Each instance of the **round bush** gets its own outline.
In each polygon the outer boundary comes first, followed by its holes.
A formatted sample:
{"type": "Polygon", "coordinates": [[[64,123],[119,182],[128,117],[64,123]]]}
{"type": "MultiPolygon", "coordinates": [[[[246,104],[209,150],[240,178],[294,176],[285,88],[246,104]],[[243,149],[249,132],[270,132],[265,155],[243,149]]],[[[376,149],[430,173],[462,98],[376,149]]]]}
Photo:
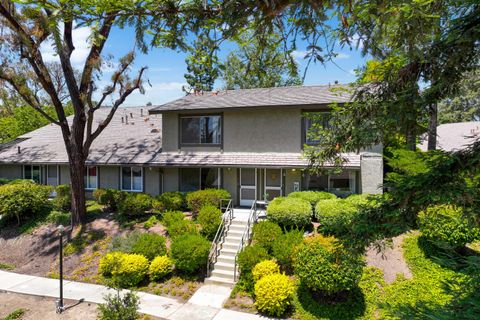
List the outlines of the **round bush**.
{"type": "Polygon", "coordinates": [[[319,191],[296,191],[298,192],[293,192],[288,195],[288,197],[293,198],[297,198],[302,199],[307,201],[313,206],[314,206],[321,200],[334,199],[338,197],[335,194],[327,192],[319,191]]]}
{"type": "Polygon", "coordinates": [[[142,233],[138,238],[132,245],[132,253],[144,255],[148,260],[153,260],[155,257],[165,255],[167,252],[166,245],[164,237],[158,234],[152,233],[142,233]]]}
{"type": "Polygon", "coordinates": [[[362,261],[359,256],[346,252],[339,242],[333,237],[326,237],[318,235],[307,239],[296,248],[294,255],[294,267],[295,273],[302,282],[304,284],[313,291],[319,291],[328,294],[333,294],[342,291],[353,289],[358,283],[362,274],[362,261]]]}
{"type": "Polygon", "coordinates": [[[136,286],[140,283],[146,278],[149,268],[149,260],[142,255],[136,254],[123,254],[120,260],[121,261],[118,267],[114,268],[112,272],[112,277],[113,281],[121,287],[131,287],[136,286]]]}
{"type": "Polygon", "coordinates": [[[171,238],[175,238],[182,235],[187,234],[199,234],[199,232],[196,225],[190,220],[181,220],[179,221],[173,222],[171,225],[167,227],[167,230],[171,238]]]}
{"type": "Polygon", "coordinates": [[[194,215],[198,214],[201,208],[206,205],[212,205],[218,207],[220,206],[220,200],[225,199],[230,199],[231,197],[230,193],[226,190],[222,189],[203,189],[205,190],[200,190],[188,193],[186,197],[187,205],[192,211],[194,215]]]}
{"type": "Polygon", "coordinates": [[[268,275],[260,279],[255,285],[255,295],[256,299],[255,304],[258,310],[270,316],[281,317],[290,305],[291,305],[295,289],[293,282],[285,274],[274,274],[268,275]]]}
{"type": "Polygon", "coordinates": [[[265,260],[256,264],[252,271],[253,280],[256,282],[265,276],[277,273],[281,272],[280,271],[279,265],[277,264],[275,260],[265,260]]]}
{"type": "Polygon", "coordinates": [[[273,242],[281,235],[282,235],[282,231],[279,225],[270,221],[261,221],[253,226],[253,231],[252,242],[259,245],[263,247],[268,251],[271,252],[273,242]]]}
{"type": "Polygon", "coordinates": [[[364,205],[369,203],[369,198],[372,196],[369,194],[353,194],[344,199],[345,201],[357,206],[362,205],[364,205]]]}
{"type": "Polygon", "coordinates": [[[53,201],[54,206],[57,210],[62,211],[70,211],[71,209],[71,190],[70,185],[66,184],[62,185],[59,185],[55,188],[56,196],[53,201]]]}
{"type": "Polygon", "coordinates": [[[123,259],[124,253],[120,252],[111,252],[102,257],[99,262],[99,273],[106,277],[111,277],[114,270],[117,270],[121,264],[123,259]]]}
{"type": "Polygon", "coordinates": [[[162,224],[168,228],[169,226],[175,222],[179,221],[184,220],[185,216],[182,211],[167,211],[162,214],[162,224]]]}
{"type": "Polygon", "coordinates": [[[240,270],[243,275],[251,273],[251,272],[255,265],[264,260],[269,259],[269,255],[266,249],[258,245],[254,245],[252,246],[247,246],[239,253],[238,258],[238,263],[240,270]]]}
{"type": "Polygon", "coordinates": [[[358,207],[354,202],[350,202],[345,199],[331,199],[318,202],[315,208],[315,214],[317,219],[320,224],[319,230],[322,234],[339,236],[345,234],[349,229],[355,215],[358,211],[358,207]]]}
{"type": "Polygon", "coordinates": [[[424,237],[435,242],[448,244],[454,247],[463,247],[468,243],[480,238],[480,228],[476,224],[474,218],[470,216],[462,210],[462,208],[449,205],[437,205],[428,207],[426,210],[420,212],[418,216],[419,220],[419,227],[421,232],[424,237]]]}
{"type": "Polygon", "coordinates": [[[267,218],[271,221],[285,227],[293,227],[302,228],[311,226],[312,209],[311,204],[307,201],[299,198],[277,197],[267,206],[267,218]]]}
{"type": "Polygon", "coordinates": [[[161,205],[162,206],[158,208],[162,211],[173,211],[182,210],[186,208],[186,197],[184,193],[180,192],[166,192],[162,194],[157,196],[155,200],[158,200],[161,205]]]}
{"type": "Polygon", "coordinates": [[[149,270],[149,274],[151,279],[155,281],[161,280],[172,272],[174,267],[173,262],[168,256],[164,255],[165,256],[159,256],[154,259],[153,260],[150,265],[149,270]]]}
{"type": "Polygon", "coordinates": [[[99,189],[95,189],[92,194],[93,198],[100,204],[105,205],[107,205],[106,200],[107,191],[106,189],[98,188],[99,189]]]}
{"type": "Polygon", "coordinates": [[[131,216],[144,215],[148,211],[152,209],[152,197],[149,195],[141,193],[130,193],[132,194],[127,194],[125,198],[121,202],[119,208],[120,213],[131,216]]]}
{"type": "Polygon", "coordinates": [[[202,228],[202,233],[209,239],[213,239],[222,221],[222,212],[218,207],[210,205],[206,205],[200,209],[197,219],[202,228]]]}
{"type": "Polygon", "coordinates": [[[279,236],[274,242],[272,248],[272,252],[273,256],[277,259],[278,263],[287,269],[292,269],[292,259],[293,253],[295,249],[303,240],[303,232],[298,230],[292,230],[288,232],[279,236]]]}
{"type": "Polygon", "coordinates": [[[193,273],[206,265],[210,248],[210,242],[201,236],[192,234],[185,234],[174,239],[171,246],[171,255],[177,269],[184,272],[193,273]]]}

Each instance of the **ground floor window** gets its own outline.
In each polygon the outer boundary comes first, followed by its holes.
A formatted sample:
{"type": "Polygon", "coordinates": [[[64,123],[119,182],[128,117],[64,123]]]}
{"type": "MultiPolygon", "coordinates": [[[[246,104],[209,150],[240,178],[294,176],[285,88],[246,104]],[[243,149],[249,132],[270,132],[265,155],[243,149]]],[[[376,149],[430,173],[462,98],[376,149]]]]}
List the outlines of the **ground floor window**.
{"type": "Polygon", "coordinates": [[[85,181],[85,187],[90,190],[97,189],[98,183],[98,168],[95,166],[87,166],[86,170],[85,181]]]}
{"type": "Polygon", "coordinates": [[[329,175],[329,190],[336,192],[349,192],[353,193],[354,191],[354,179],[355,178],[351,177],[350,172],[342,172],[342,173],[334,175],[329,175]]]}
{"type": "Polygon", "coordinates": [[[201,189],[216,188],[220,188],[220,168],[181,168],[179,177],[180,179],[179,183],[180,191],[185,192],[193,191],[201,189]]]}
{"type": "Polygon", "coordinates": [[[357,192],[356,191],[356,176],[354,171],[345,171],[339,174],[330,174],[320,175],[306,174],[303,186],[303,189],[307,190],[324,191],[332,192],[341,195],[345,195],[357,192]]]}
{"type": "Polygon", "coordinates": [[[24,165],[23,176],[24,179],[32,180],[36,182],[37,183],[41,183],[43,182],[42,175],[42,167],[38,165],[24,165]]]}
{"type": "Polygon", "coordinates": [[[143,171],[141,167],[121,167],[121,189],[124,191],[130,191],[139,192],[143,191],[143,171]]]}
{"type": "Polygon", "coordinates": [[[46,167],[47,175],[46,173],[47,179],[47,185],[56,186],[60,185],[59,184],[59,167],[55,165],[47,165],[46,167]]]}

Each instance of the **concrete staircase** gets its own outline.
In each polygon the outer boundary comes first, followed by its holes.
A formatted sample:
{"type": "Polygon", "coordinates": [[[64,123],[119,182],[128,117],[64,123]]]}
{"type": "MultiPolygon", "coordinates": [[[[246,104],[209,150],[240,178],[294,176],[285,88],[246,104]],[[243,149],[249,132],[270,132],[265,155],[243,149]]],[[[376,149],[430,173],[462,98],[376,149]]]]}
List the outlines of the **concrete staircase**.
{"type": "Polygon", "coordinates": [[[210,278],[205,279],[205,283],[212,284],[217,284],[231,286],[235,284],[234,274],[235,266],[235,259],[240,242],[247,225],[247,221],[240,219],[233,219],[226,235],[224,243],[222,245],[217,261],[214,265],[210,278]]]}

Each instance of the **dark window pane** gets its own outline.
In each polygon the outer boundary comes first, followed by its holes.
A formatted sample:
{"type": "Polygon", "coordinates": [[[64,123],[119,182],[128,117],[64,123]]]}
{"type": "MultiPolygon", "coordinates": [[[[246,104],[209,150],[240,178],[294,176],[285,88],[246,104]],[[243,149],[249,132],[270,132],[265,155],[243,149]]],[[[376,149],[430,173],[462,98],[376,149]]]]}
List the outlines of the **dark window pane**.
{"type": "Polygon", "coordinates": [[[319,112],[315,113],[307,113],[304,115],[305,141],[306,144],[318,144],[319,142],[318,137],[318,133],[320,129],[329,127],[330,118],[330,114],[327,112],[319,112]]]}
{"type": "Polygon", "coordinates": [[[202,168],[201,171],[201,189],[214,188],[218,188],[219,186],[219,182],[218,169],[216,168],[202,168]]]}
{"type": "Polygon", "coordinates": [[[132,190],[131,179],[131,168],[129,167],[122,167],[122,189],[125,190],[132,190]]]}
{"type": "Polygon", "coordinates": [[[32,177],[31,179],[37,183],[41,183],[41,171],[40,166],[32,166],[32,177]]]}
{"type": "Polygon", "coordinates": [[[320,190],[320,191],[329,189],[328,188],[328,176],[326,175],[309,175],[308,178],[308,182],[307,186],[308,190],[320,190]]]}
{"type": "Polygon", "coordinates": [[[26,166],[24,166],[24,178],[27,179],[32,179],[32,166],[28,165],[26,166]]]}
{"type": "Polygon", "coordinates": [[[256,185],[255,176],[255,169],[251,168],[242,168],[241,171],[241,185],[244,186],[254,186],[256,185]]]}
{"type": "Polygon", "coordinates": [[[281,169],[266,169],[266,186],[275,187],[281,187],[281,169]]]}
{"type": "Polygon", "coordinates": [[[194,191],[199,189],[200,185],[199,177],[200,173],[199,170],[201,169],[187,168],[184,168],[180,169],[180,191],[185,192],[194,191]]]}
{"type": "Polygon", "coordinates": [[[201,117],[201,130],[200,132],[201,136],[201,143],[214,144],[221,144],[221,135],[220,116],[209,116],[207,117],[201,117]]]}
{"type": "Polygon", "coordinates": [[[142,191],[142,171],[141,167],[132,167],[132,173],[133,179],[132,183],[133,187],[132,190],[138,191],[142,191]]]}
{"type": "Polygon", "coordinates": [[[350,188],[350,180],[348,179],[331,179],[331,187],[335,189],[340,189],[349,190],[350,188]]]}
{"type": "Polygon", "coordinates": [[[196,144],[200,143],[200,118],[198,117],[185,117],[181,118],[181,142],[187,144],[196,144]]]}

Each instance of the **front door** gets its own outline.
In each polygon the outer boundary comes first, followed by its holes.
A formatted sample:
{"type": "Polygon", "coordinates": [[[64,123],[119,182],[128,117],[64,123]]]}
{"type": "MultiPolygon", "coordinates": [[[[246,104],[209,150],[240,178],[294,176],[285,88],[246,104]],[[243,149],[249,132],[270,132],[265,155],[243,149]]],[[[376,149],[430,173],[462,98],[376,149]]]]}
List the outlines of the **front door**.
{"type": "Polygon", "coordinates": [[[264,187],[265,193],[264,195],[265,201],[270,201],[277,197],[282,196],[282,186],[283,182],[282,169],[265,169],[264,172],[265,173],[264,180],[264,187]]]}
{"type": "Polygon", "coordinates": [[[253,203],[253,202],[257,200],[257,168],[240,168],[240,206],[246,206],[250,207],[253,203]]]}

